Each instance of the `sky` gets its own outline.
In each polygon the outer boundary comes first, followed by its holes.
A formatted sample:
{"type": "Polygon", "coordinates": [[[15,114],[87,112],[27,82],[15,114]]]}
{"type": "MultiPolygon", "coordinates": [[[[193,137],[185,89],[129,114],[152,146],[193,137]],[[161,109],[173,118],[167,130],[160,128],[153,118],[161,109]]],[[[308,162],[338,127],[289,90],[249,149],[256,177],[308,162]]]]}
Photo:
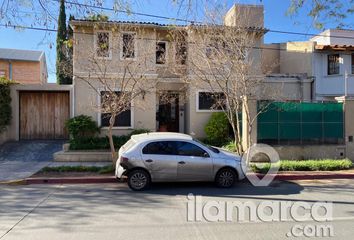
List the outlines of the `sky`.
{"type": "MultiPolygon", "coordinates": [[[[312,19],[306,16],[306,8],[301,10],[299,14],[293,18],[286,15],[291,0],[241,0],[237,1],[227,0],[227,8],[231,7],[234,3],[257,4],[264,4],[264,14],[265,28],[275,30],[309,33],[320,33],[321,31],[312,27],[312,19]]],[[[47,59],[49,82],[56,82],[55,69],[55,47],[56,35],[52,32],[29,30],[16,30],[0,26],[0,48],[26,49],[35,50],[40,50],[45,51],[47,59]]],[[[179,9],[175,6],[171,4],[171,0],[134,0],[130,7],[132,11],[170,17],[189,18],[194,17],[184,13],[183,8],[179,9]]],[[[307,36],[288,34],[284,34],[268,32],[264,39],[265,43],[271,43],[291,41],[302,41],[307,40],[311,37],[307,36]]],[[[116,14],[107,10],[104,14],[109,16],[111,20],[121,20],[150,21],[164,23],[172,23],[167,21],[150,17],[144,17],[133,15],[116,14]]],[[[48,3],[48,8],[54,18],[58,16],[59,6],[57,0],[46,0],[48,3]]],[[[88,13],[80,13],[73,11],[72,6],[67,5],[67,18],[70,13],[77,18],[82,18],[88,13]]],[[[41,27],[37,24],[30,17],[24,18],[23,25],[41,27]]],[[[112,0],[105,1],[104,6],[112,7],[112,0]]],[[[354,16],[352,15],[346,20],[351,23],[354,23],[354,16]]],[[[55,20],[48,28],[56,28],[55,20]]],[[[77,0],[77,2],[84,3],[91,0],[77,0]]],[[[330,23],[325,27],[335,27],[335,25],[330,23]]],[[[197,8],[202,8],[198,4],[197,8]]]]}

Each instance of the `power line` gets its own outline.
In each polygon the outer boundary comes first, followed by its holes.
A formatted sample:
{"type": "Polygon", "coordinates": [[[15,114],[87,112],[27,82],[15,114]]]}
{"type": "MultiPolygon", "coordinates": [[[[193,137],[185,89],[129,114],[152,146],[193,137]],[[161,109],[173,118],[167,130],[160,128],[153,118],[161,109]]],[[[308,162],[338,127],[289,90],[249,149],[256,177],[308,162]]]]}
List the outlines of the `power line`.
{"type": "MultiPolygon", "coordinates": [[[[78,2],[66,1],[64,2],[68,3],[68,4],[80,6],[88,8],[93,8],[103,10],[118,12],[124,13],[128,15],[146,16],[160,19],[176,21],[183,22],[187,22],[193,24],[197,23],[198,24],[206,24],[204,23],[199,21],[195,21],[186,19],[178,18],[173,18],[165,16],[150,14],[131,11],[121,10],[116,9],[112,8],[98,6],[87,4],[83,4],[78,2]]],[[[297,32],[289,31],[285,31],[273,29],[265,29],[269,32],[284,34],[300,35],[305,36],[310,36],[314,37],[318,36],[323,37],[330,37],[325,35],[321,34],[309,33],[297,32]]],[[[344,36],[334,35],[329,36],[334,38],[353,39],[354,39],[354,37],[344,36]]],[[[61,0],[52,0],[58,2],[61,0]]]]}
{"type": "MultiPolygon", "coordinates": [[[[17,29],[27,29],[31,30],[42,31],[57,32],[57,30],[55,29],[44,28],[27,26],[14,25],[6,24],[0,24],[0,27],[3,27],[17,29]]],[[[304,51],[296,50],[289,50],[281,48],[267,47],[247,46],[245,46],[245,48],[263,50],[269,50],[278,51],[293,52],[304,53],[304,51]]],[[[157,42],[159,39],[148,38],[140,37],[135,37],[135,39],[151,41],[157,42]]],[[[96,33],[82,32],[73,32],[75,33],[87,35],[93,35],[96,33]]],[[[196,45],[200,44],[199,43],[195,42],[186,41],[186,43],[196,45]]],[[[350,55],[352,54],[340,53],[343,55],[350,55]]],[[[170,41],[168,42],[175,43],[179,41],[177,41],[170,41]]],[[[315,54],[317,53],[320,54],[319,52],[311,52],[315,54]]]]}
{"type": "MultiPolygon", "coordinates": [[[[200,23],[202,22],[197,22],[185,19],[178,18],[174,18],[163,16],[156,15],[152,14],[130,11],[115,9],[114,7],[110,8],[106,7],[98,6],[87,4],[80,3],[76,2],[66,1],[64,2],[73,5],[75,5],[88,8],[92,8],[97,9],[110,11],[124,13],[128,15],[135,15],[147,17],[157,18],[161,19],[168,20],[183,22],[188,22],[193,23],[191,22],[200,23]]],[[[58,2],[61,0],[52,0],[58,2]]]]}

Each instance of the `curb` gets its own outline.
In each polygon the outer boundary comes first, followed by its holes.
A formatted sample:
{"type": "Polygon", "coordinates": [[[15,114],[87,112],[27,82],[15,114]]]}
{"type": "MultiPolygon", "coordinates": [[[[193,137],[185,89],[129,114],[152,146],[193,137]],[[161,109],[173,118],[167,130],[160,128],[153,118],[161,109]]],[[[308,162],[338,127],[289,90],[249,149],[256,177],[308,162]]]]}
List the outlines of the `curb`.
{"type": "MultiPolygon", "coordinates": [[[[326,179],[354,179],[354,174],[349,174],[351,173],[346,174],[345,173],[341,174],[277,174],[274,178],[274,180],[284,180],[282,181],[291,180],[307,180],[326,179]]],[[[264,174],[258,174],[256,175],[260,178],[263,178],[264,174]]]]}
{"type": "MultiPolygon", "coordinates": [[[[30,178],[8,181],[0,182],[0,185],[4,184],[7,185],[18,185],[41,184],[88,184],[111,183],[118,183],[122,181],[116,179],[115,176],[107,176],[105,177],[75,177],[53,178],[30,178]]],[[[274,178],[274,180],[280,180],[284,181],[291,180],[305,180],[328,179],[354,179],[354,174],[347,174],[343,173],[344,174],[285,174],[277,174],[274,178]]],[[[257,174],[257,177],[262,178],[264,177],[264,174],[257,174]]]]}
{"type": "Polygon", "coordinates": [[[26,185],[27,184],[85,184],[106,183],[116,183],[120,181],[115,178],[115,176],[111,176],[107,177],[75,177],[69,178],[71,177],[59,178],[28,178],[24,180],[26,185]]]}
{"type": "Polygon", "coordinates": [[[1,181],[0,180],[0,185],[25,185],[26,183],[26,179],[19,179],[17,180],[1,181]]]}

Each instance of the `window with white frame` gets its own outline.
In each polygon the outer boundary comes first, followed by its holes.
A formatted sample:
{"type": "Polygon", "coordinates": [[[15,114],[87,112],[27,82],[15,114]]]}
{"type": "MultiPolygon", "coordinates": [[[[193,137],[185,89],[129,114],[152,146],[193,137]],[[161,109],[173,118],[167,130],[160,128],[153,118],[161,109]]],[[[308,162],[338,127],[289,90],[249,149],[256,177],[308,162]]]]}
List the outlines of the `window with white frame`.
{"type": "Polygon", "coordinates": [[[340,72],[340,55],[338,54],[330,54],[328,55],[327,56],[327,73],[328,75],[332,75],[339,74],[340,72]]]}
{"type": "Polygon", "coordinates": [[[166,62],[166,42],[157,42],[156,45],[156,64],[165,64],[166,62]]]}
{"type": "Polygon", "coordinates": [[[125,59],[134,59],[136,55],[135,48],[135,42],[136,34],[134,33],[123,33],[122,36],[122,58],[125,59]]]}
{"type": "Polygon", "coordinates": [[[202,111],[219,111],[223,109],[224,108],[225,110],[225,102],[226,104],[225,98],[225,94],[221,92],[206,92],[200,91],[199,93],[198,91],[197,102],[197,110],[202,111]]]}
{"type": "Polygon", "coordinates": [[[0,77],[6,77],[6,71],[4,70],[0,70],[0,77]]]}
{"type": "Polygon", "coordinates": [[[96,56],[99,57],[106,58],[110,58],[111,56],[110,36],[110,32],[104,31],[98,31],[100,32],[96,32],[95,39],[96,56]]]}
{"type": "MultiPolygon", "coordinates": [[[[101,91],[101,100],[100,98],[102,110],[103,109],[109,109],[108,105],[112,104],[113,105],[118,105],[123,104],[121,108],[126,110],[122,112],[115,117],[115,120],[114,127],[118,127],[127,128],[132,127],[132,113],[130,100],[128,104],[129,105],[123,105],[126,103],[121,103],[126,100],[120,95],[123,94],[119,91],[113,92],[105,91],[101,91]]],[[[101,113],[100,116],[101,126],[103,127],[107,127],[111,124],[109,123],[111,115],[111,114],[106,111],[104,112],[106,113],[101,113]]]]}

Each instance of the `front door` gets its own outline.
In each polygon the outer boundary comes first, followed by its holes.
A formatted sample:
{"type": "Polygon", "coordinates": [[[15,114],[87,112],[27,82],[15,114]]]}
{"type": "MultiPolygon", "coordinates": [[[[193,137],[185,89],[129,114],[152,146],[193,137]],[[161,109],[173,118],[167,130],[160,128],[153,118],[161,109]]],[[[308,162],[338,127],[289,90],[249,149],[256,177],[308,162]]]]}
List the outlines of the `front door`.
{"type": "Polygon", "coordinates": [[[159,97],[159,107],[157,115],[157,120],[159,124],[159,131],[178,132],[179,132],[179,94],[177,93],[166,93],[168,94],[164,94],[159,97]]]}

